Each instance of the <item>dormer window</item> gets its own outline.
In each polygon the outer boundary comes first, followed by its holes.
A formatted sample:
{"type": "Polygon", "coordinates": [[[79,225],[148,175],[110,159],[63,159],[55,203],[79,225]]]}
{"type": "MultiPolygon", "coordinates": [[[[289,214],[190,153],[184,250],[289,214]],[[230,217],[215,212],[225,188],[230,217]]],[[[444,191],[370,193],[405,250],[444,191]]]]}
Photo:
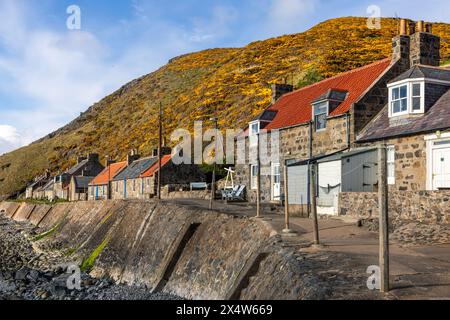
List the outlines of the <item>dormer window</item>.
{"type": "Polygon", "coordinates": [[[348,92],[344,90],[340,89],[335,89],[331,88],[312,101],[312,118],[314,122],[315,129],[316,133],[327,129],[327,119],[330,114],[347,98],[348,92]]]}
{"type": "Polygon", "coordinates": [[[249,131],[250,145],[252,146],[256,146],[258,142],[258,140],[257,136],[260,132],[261,128],[261,124],[260,121],[254,121],[249,124],[249,131]]]}
{"type": "Polygon", "coordinates": [[[250,131],[250,136],[253,136],[259,134],[260,130],[260,123],[261,122],[258,121],[250,123],[250,127],[249,125],[250,131]]]}
{"type": "Polygon", "coordinates": [[[315,130],[316,132],[319,131],[325,130],[327,125],[328,109],[328,102],[326,101],[313,105],[313,113],[314,118],[315,130]]]}
{"type": "Polygon", "coordinates": [[[389,116],[392,117],[403,115],[413,114],[424,113],[424,81],[404,81],[399,84],[393,84],[389,86],[390,97],[389,106],[390,104],[389,112],[389,116]]]}

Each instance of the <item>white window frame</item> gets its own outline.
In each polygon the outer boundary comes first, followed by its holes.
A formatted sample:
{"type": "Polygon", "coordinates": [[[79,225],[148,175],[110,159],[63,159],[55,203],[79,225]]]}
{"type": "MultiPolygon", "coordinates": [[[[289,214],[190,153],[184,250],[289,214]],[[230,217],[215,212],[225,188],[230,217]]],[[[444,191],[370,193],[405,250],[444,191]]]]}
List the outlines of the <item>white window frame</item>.
{"type": "Polygon", "coordinates": [[[413,81],[415,82],[411,82],[410,87],[411,92],[410,96],[411,102],[411,113],[417,113],[421,114],[424,113],[425,105],[425,83],[423,82],[413,81]],[[414,110],[413,107],[413,102],[414,98],[420,98],[420,109],[418,110],[414,110]],[[419,84],[420,86],[420,96],[413,96],[414,92],[413,88],[415,84],[419,84]]]}
{"type": "Polygon", "coordinates": [[[261,130],[261,125],[260,121],[254,121],[249,123],[249,135],[250,145],[252,146],[256,146],[258,142],[258,141],[257,137],[261,130]],[[254,128],[255,127],[256,127],[257,126],[256,132],[254,128]]]}
{"type": "Polygon", "coordinates": [[[395,185],[396,183],[396,149],[394,145],[391,145],[387,147],[387,157],[388,177],[388,185],[395,185]],[[389,169],[390,166],[393,166],[393,170],[391,172],[389,169]]]}
{"type": "Polygon", "coordinates": [[[250,168],[250,178],[251,190],[257,190],[257,175],[258,165],[251,165],[250,168]],[[256,170],[255,175],[254,174],[254,170],[256,170]]]}
{"type": "Polygon", "coordinates": [[[390,88],[389,93],[389,102],[390,112],[392,116],[396,116],[408,114],[409,112],[409,107],[410,103],[409,98],[409,85],[407,84],[403,84],[390,88]],[[400,108],[402,108],[401,103],[401,102],[405,100],[406,100],[406,110],[397,112],[394,112],[394,103],[396,102],[400,102],[400,108]],[[399,98],[394,100],[393,95],[394,90],[399,90],[399,98]],[[402,88],[405,88],[406,92],[406,96],[401,98],[400,94],[402,90],[402,88]]]}
{"type": "MultiPolygon", "coordinates": [[[[425,111],[425,84],[428,83],[424,78],[420,79],[409,79],[394,83],[388,85],[389,91],[389,116],[390,118],[399,116],[403,115],[414,114],[423,114],[425,111]],[[406,111],[403,111],[394,113],[393,108],[393,103],[396,101],[393,101],[393,90],[406,86],[406,95],[407,107],[406,111]],[[418,96],[413,97],[413,86],[420,83],[420,99],[421,97],[420,106],[420,110],[413,110],[413,98],[418,97],[418,96]]],[[[399,99],[400,101],[403,99],[399,99]]]]}
{"type": "Polygon", "coordinates": [[[327,100],[323,101],[322,101],[312,104],[312,118],[314,122],[314,131],[317,132],[325,131],[327,128],[327,119],[329,115],[329,101],[325,101],[327,100]],[[325,128],[318,129],[317,126],[316,117],[323,115],[324,113],[326,117],[325,120],[325,128]],[[326,107],[326,113],[322,112],[318,114],[316,114],[316,108],[324,106],[325,105],[326,107]]]}

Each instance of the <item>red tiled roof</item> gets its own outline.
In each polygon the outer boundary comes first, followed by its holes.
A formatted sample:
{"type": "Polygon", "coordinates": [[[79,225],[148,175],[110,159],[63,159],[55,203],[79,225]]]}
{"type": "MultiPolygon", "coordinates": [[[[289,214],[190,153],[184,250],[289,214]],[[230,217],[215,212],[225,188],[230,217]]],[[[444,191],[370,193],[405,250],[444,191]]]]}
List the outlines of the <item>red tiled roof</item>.
{"type": "Polygon", "coordinates": [[[127,166],[127,162],[125,161],[121,162],[112,164],[101,172],[90,184],[91,185],[103,185],[108,184],[109,180],[111,180],[127,166]]]}
{"type": "MultiPolygon", "coordinates": [[[[158,162],[150,168],[141,175],[141,177],[145,178],[148,177],[152,177],[159,169],[159,162],[158,162]]],[[[163,167],[168,163],[170,162],[172,158],[171,155],[166,155],[162,157],[161,162],[162,167],[163,167]]]]}
{"type": "Polygon", "coordinates": [[[388,58],[357,69],[352,70],[303,88],[285,95],[267,110],[278,111],[274,119],[265,129],[270,130],[284,128],[297,125],[311,121],[312,117],[312,108],[311,103],[317,98],[331,89],[348,91],[348,96],[329,116],[335,116],[347,113],[352,105],[360,99],[365,92],[383,73],[391,65],[391,59],[388,58]]]}

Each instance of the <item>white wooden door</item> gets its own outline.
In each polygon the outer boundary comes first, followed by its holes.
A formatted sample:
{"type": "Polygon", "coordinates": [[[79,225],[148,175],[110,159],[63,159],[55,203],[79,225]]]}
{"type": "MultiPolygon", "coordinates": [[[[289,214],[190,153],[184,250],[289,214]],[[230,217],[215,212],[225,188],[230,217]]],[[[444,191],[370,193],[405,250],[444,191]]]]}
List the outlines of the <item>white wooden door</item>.
{"type": "Polygon", "coordinates": [[[281,192],[281,169],[280,164],[272,164],[272,200],[274,201],[278,201],[280,200],[281,192]]]}
{"type": "Polygon", "coordinates": [[[450,188],[450,148],[444,148],[440,149],[433,149],[433,190],[437,190],[441,188],[450,188]]]}

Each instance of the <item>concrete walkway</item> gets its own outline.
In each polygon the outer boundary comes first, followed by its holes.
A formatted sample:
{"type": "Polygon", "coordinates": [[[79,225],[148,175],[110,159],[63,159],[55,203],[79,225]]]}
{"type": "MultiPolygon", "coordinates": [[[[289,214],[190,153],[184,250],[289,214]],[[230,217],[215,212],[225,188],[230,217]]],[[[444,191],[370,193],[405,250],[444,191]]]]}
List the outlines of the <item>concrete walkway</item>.
{"type": "MultiPolygon", "coordinates": [[[[390,246],[391,260],[391,284],[392,290],[389,295],[393,299],[450,299],[450,244],[430,246],[405,246],[397,242],[392,241],[390,246]]],[[[378,265],[378,234],[357,226],[355,222],[347,222],[337,218],[321,219],[319,224],[321,243],[325,247],[318,249],[310,247],[313,239],[313,227],[311,219],[291,218],[291,228],[298,233],[295,237],[283,237],[286,246],[293,246],[302,251],[324,251],[342,253],[350,257],[352,264],[349,271],[365,274],[368,267],[374,265],[378,265]]],[[[255,208],[244,204],[225,204],[219,201],[214,203],[215,211],[236,216],[242,216],[255,217],[255,208]]],[[[279,234],[284,228],[284,217],[279,214],[273,214],[272,207],[265,207],[263,217],[279,234]]],[[[208,208],[209,201],[187,199],[169,200],[178,204],[208,208]]],[[[339,269],[339,261],[336,261],[336,269],[339,269]]]]}

